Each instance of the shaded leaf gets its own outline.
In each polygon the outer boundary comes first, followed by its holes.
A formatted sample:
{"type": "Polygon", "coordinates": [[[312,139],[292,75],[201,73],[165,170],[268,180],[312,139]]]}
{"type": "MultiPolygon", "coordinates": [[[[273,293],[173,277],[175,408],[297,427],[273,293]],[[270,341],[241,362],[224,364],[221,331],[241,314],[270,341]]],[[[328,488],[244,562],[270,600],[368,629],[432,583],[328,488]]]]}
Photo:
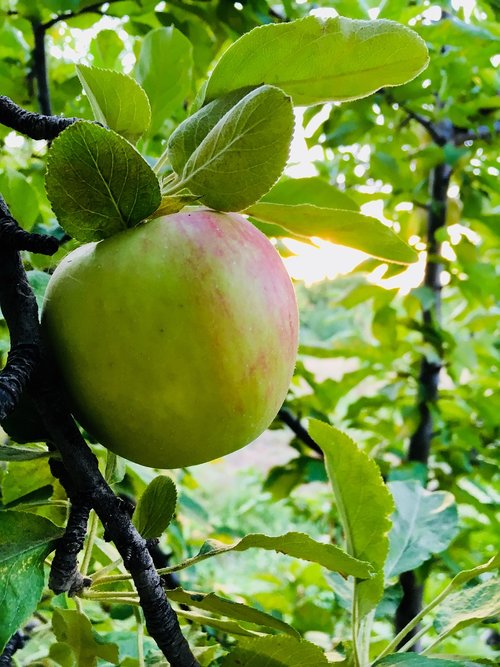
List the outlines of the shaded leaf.
{"type": "Polygon", "coordinates": [[[62,530],[46,519],[35,515],[9,511],[0,511],[0,654],[13,633],[19,629],[36,608],[44,588],[44,572],[43,563],[45,558],[52,549],[54,540],[64,534],[62,530]]]}
{"type": "Polygon", "coordinates": [[[46,182],[47,193],[53,209],[62,227],[72,236],[81,241],[100,240],[137,224],[158,208],[161,198],[159,183],[153,171],[135,149],[124,139],[114,132],[92,123],[80,121],[70,126],[55,139],[49,154],[46,182]]]}
{"type": "Polygon", "coordinates": [[[177,492],[175,484],[170,477],[160,475],[151,481],[139,499],[133,517],[133,522],[139,533],[146,539],[156,538],[161,536],[168,526],[174,515],[176,507],[177,497],[177,492]]]}
{"type": "Polygon", "coordinates": [[[242,621],[269,628],[294,636],[298,636],[298,634],[290,625],[271,615],[244,604],[220,597],[213,593],[202,593],[186,591],[179,587],[171,590],[167,590],[167,598],[178,603],[187,605],[189,608],[194,607],[212,613],[218,614],[238,621],[242,621]]]}
{"type": "Polygon", "coordinates": [[[322,19],[310,16],[301,20],[258,27],[238,39],[224,54],[214,69],[205,92],[205,101],[208,102],[233,90],[251,85],[271,84],[281,88],[292,97],[295,105],[310,105],[322,102],[352,100],[367,96],[382,87],[399,85],[413,79],[428,65],[428,54],[424,41],[412,30],[391,21],[359,21],[341,17],[322,19]]]}
{"type": "Polygon", "coordinates": [[[196,203],[199,199],[198,196],[190,194],[177,194],[179,195],[163,196],[159,207],[150,217],[150,219],[172,214],[178,212],[187,205],[196,203]]]}
{"type": "Polygon", "coordinates": [[[135,80],[128,76],[112,70],[79,65],[75,69],[91,104],[95,119],[124,137],[133,143],[148,129],[151,119],[151,112],[148,98],[145,92],[135,80]]]}
{"type": "Polygon", "coordinates": [[[346,539],[348,553],[357,558],[370,561],[377,574],[371,580],[357,583],[355,592],[359,618],[365,617],[377,604],[383,595],[383,580],[382,571],[388,551],[388,534],[391,524],[389,517],[393,509],[393,502],[388,490],[384,483],[378,467],[347,435],[327,424],[316,420],[310,420],[310,435],[324,451],[326,465],[346,539]]]}
{"type": "Polygon", "coordinates": [[[191,83],[193,63],[193,51],[191,42],[175,27],[171,26],[150,30],[143,38],[141,48],[136,67],[136,77],[146,92],[150,101],[152,117],[150,130],[152,134],[159,130],[165,120],[182,105],[191,88],[191,83]]]}
{"type": "Polygon", "coordinates": [[[386,579],[414,569],[430,558],[432,554],[439,553],[445,549],[458,532],[458,515],[452,494],[441,491],[429,492],[416,481],[395,481],[387,484],[395,502],[396,509],[392,517],[392,527],[389,537],[389,552],[385,566],[386,579]]]}
{"type": "Polygon", "coordinates": [[[33,446],[29,448],[25,447],[6,445],[0,445],[0,461],[4,461],[8,462],[13,461],[17,461],[17,462],[43,458],[47,458],[52,455],[46,448],[33,446]]]}
{"type": "Polygon", "coordinates": [[[397,653],[399,654],[390,655],[375,663],[376,666],[389,665],[393,667],[405,666],[414,667],[460,667],[462,663],[452,660],[429,658],[425,656],[412,653],[397,653]]]}
{"type": "Polygon", "coordinates": [[[322,650],[317,646],[304,640],[297,640],[290,637],[275,636],[253,639],[241,640],[233,651],[222,660],[223,667],[269,667],[320,667],[329,664],[322,650]]]}
{"type": "Polygon", "coordinates": [[[186,162],[180,177],[180,183],[199,197],[201,202],[217,210],[238,211],[250,205],[267,192],[280,176],[287,162],[294,125],[294,119],[290,99],[279,89],[269,86],[262,86],[249,93],[227,112],[204,138],[186,162]]]}
{"type": "Polygon", "coordinates": [[[95,667],[99,657],[115,665],[119,665],[119,649],[115,643],[106,643],[99,641],[94,634],[90,620],[83,614],[76,610],[55,608],[53,613],[52,620],[53,631],[59,643],[51,647],[51,655],[67,655],[69,649],[74,656],[77,667],[95,667]]]}
{"type": "Polygon", "coordinates": [[[280,226],[285,230],[290,232],[296,237],[318,237],[324,240],[354,248],[382,260],[402,264],[409,264],[417,261],[417,254],[388,227],[376,219],[351,210],[324,208],[309,204],[289,205],[266,202],[261,201],[248,207],[244,212],[264,222],[280,226]]]}

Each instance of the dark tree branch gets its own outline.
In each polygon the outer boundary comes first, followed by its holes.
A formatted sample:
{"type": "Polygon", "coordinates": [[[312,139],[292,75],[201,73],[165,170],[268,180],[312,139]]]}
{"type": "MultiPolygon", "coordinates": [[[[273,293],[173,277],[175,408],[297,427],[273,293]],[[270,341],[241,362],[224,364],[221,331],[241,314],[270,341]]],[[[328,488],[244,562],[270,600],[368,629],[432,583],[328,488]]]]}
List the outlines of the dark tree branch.
{"type": "Polygon", "coordinates": [[[456,128],[454,139],[454,142],[456,146],[462,145],[467,141],[474,141],[478,140],[487,141],[492,141],[496,135],[500,133],[500,121],[495,121],[492,127],[486,126],[479,126],[474,129],[466,129],[456,128]]]}
{"type": "Polygon", "coordinates": [[[87,13],[96,13],[100,15],[103,15],[101,8],[105,3],[109,5],[120,0],[107,0],[107,2],[98,2],[83,8],[77,12],[69,11],[56,16],[44,23],[40,25],[41,29],[45,32],[58,23],[68,20],[87,13]]]}
{"type": "Polygon", "coordinates": [[[21,631],[17,631],[11,638],[7,643],[3,652],[0,656],[0,667],[11,667],[12,663],[12,658],[15,653],[22,648],[26,642],[27,638],[21,631]]]}
{"type": "Polygon", "coordinates": [[[310,448],[317,453],[323,458],[323,452],[319,445],[313,440],[305,428],[301,423],[299,419],[292,415],[289,411],[284,408],[281,408],[278,414],[279,419],[290,428],[301,441],[310,448]]]}
{"type": "Polygon", "coordinates": [[[37,83],[37,95],[40,112],[45,115],[50,116],[52,113],[51,109],[50,92],[48,79],[45,44],[45,29],[41,23],[32,21],[32,29],[34,37],[34,48],[32,54],[33,62],[32,71],[37,83]]]}
{"type": "Polygon", "coordinates": [[[9,98],[5,96],[0,96],[0,124],[10,128],[35,140],[52,140],[65,129],[79,119],[75,118],[65,118],[57,116],[39,114],[27,111],[17,105],[9,98]]]}
{"type": "Polygon", "coordinates": [[[0,194],[0,243],[3,247],[18,250],[25,250],[46,255],[53,255],[58,249],[60,244],[56,238],[49,236],[37,234],[32,234],[22,229],[12,216],[5,201],[0,194]]]}
{"type": "Polygon", "coordinates": [[[49,588],[57,594],[66,592],[70,595],[77,594],[90,584],[90,580],[79,573],[77,556],[83,547],[87,531],[88,520],[91,508],[91,501],[82,494],[78,494],[72,486],[65,469],[61,462],[56,460],[51,460],[50,465],[53,475],[58,478],[63,486],[67,491],[71,501],[71,506],[69,516],[64,535],[57,540],[55,553],[51,566],[49,581],[49,588]]]}

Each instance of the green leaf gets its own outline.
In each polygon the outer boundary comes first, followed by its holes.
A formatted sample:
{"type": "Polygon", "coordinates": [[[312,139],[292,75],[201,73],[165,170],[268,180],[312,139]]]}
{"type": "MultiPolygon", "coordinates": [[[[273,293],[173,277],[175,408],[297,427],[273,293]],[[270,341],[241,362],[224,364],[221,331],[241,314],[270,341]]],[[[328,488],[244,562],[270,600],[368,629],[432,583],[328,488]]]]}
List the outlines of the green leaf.
{"type": "Polygon", "coordinates": [[[67,654],[69,650],[74,656],[76,667],[95,667],[98,657],[115,665],[119,665],[119,649],[115,643],[104,643],[95,636],[89,619],[77,610],[55,608],[53,613],[52,620],[52,629],[60,645],[51,646],[50,656],[67,654]]]}
{"type": "Polygon", "coordinates": [[[393,509],[393,502],[389,492],[384,483],[378,467],[347,435],[327,424],[316,420],[310,420],[310,435],[324,451],[326,465],[346,539],[348,552],[354,557],[371,562],[376,572],[376,576],[370,580],[356,584],[356,604],[359,617],[364,617],[377,605],[383,594],[383,579],[382,572],[388,551],[388,534],[391,524],[389,517],[393,509]]]}
{"type": "Polygon", "coordinates": [[[458,591],[448,597],[446,601],[441,607],[434,622],[434,626],[442,639],[467,626],[486,619],[497,617],[500,613],[500,578],[494,577],[476,586],[458,591]]]}
{"type": "Polygon", "coordinates": [[[262,197],[261,202],[292,205],[305,204],[312,204],[320,207],[358,211],[359,207],[349,196],[318,176],[305,178],[282,178],[267,194],[262,197]]]}
{"type": "Polygon", "coordinates": [[[130,77],[112,70],[78,65],[76,69],[79,78],[90,102],[96,120],[124,137],[133,143],[148,129],[151,121],[151,110],[146,93],[136,81],[130,77]]]}
{"type": "Polygon", "coordinates": [[[194,114],[190,116],[177,127],[169,138],[167,146],[169,160],[174,172],[181,174],[189,158],[213,128],[238,102],[254,88],[247,87],[240,90],[233,91],[226,95],[213,101],[194,114]]]}
{"type": "Polygon", "coordinates": [[[458,531],[458,517],[453,495],[447,492],[439,491],[431,492],[426,490],[415,480],[390,482],[388,486],[396,505],[396,509],[392,517],[392,527],[389,537],[389,552],[385,565],[386,579],[417,568],[433,554],[438,553],[446,549],[458,531]]]}
{"type": "Polygon", "coordinates": [[[413,31],[399,24],[388,21],[359,21],[341,17],[322,19],[310,16],[298,21],[261,26],[242,36],[225,52],[213,71],[206,88],[205,101],[208,102],[233,90],[252,85],[270,84],[279,87],[292,97],[295,105],[310,105],[330,101],[347,101],[367,96],[382,87],[399,85],[413,79],[428,65],[428,54],[424,41],[413,31]]]}
{"type": "Polygon", "coordinates": [[[38,447],[34,446],[29,448],[25,447],[6,445],[1,444],[0,447],[0,461],[10,462],[13,461],[26,461],[43,458],[47,458],[53,454],[43,447],[38,447]]]}
{"type": "Polygon", "coordinates": [[[171,26],[151,30],[144,36],[136,67],[136,75],[146,92],[150,102],[152,115],[150,132],[153,133],[159,130],[166,118],[181,107],[191,88],[193,61],[193,50],[191,41],[175,28],[171,26]]]}
{"type": "Polygon", "coordinates": [[[89,51],[93,58],[93,62],[95,66],[111,69],[120,66],[119,57],[125,45],[121,39],[114,30],[108,29],[99,31],[95,38],[90,43],[89,51]]]}
{"type": "Polygon", "coordinates": [[[222,117],[208,133],[185,163],[177,190],[182,185],[200,197],[201,202],[217,210],[232,211],[242,210],[257,200],[270,189],[282,173],[288,159],[290,143],[293,135],[294,119],[290,98],[277,88],[270,86],[262,86],[247,94],[222,117]]]}
{"type": "Polygon", "coordinates": [[[47,460],[33,460],[13,461],[10,462],[1,480],[2,500],[5,505],[26,496],[34,491],[53,484],[54,478],[52,474],[47,460]]]}
{"type": "Polygon", "coordinates": [[[198,202],[199,198],[198,196],[190,194],[177,194],[179,195],[163,196],[159,207],[149,218],[155,218],[175,213],[181,210],[186,206],[198,202]]]}
{"type": "Polygon", "coordinates": [[[248,606],[245,604],[235,602],[218,596],[214,593],[202,593],[186,591],[179,587],[166,592],[169,599],[178,603],[187,605],[189,608],[194,607],[204,611],[221,615],[239,621],[243,621],[266,628],[270,628],[293,636],[298,636],[298,634],[290,625],[271,615],[248,606]]]}
{"type": "Polygon", "coordinates": [[[70,126],[55,139],[49,154],[46,182],[47,194],[58,220],[67,233],[81,241],[96,241],[136,225],[157,209],[161,200],[159,183],[153,171],[134,148],[124,139],[114,132],[88,122],[78,122],[70,126]]]}
{"type": "Polygon", "coordinates": [[[290,637],[277,636],[240,640],[237,647],[222,660],[222,667],[261,667],[321,667],[329,664],[325,655],[319,647],[304,640],[297,640],[290,637]]]}
{"type": "Polygon", "coordinates": [[[176,611],[177,614],[201,626],[208,626],[237,636],[252,637],[261,636],[261,634],[255,631],[245,628],[235,621],[213,617],[181,609],[176,611]]]}
{"type": "Polygon", "coordinates": [[[452,660],[430,658],[412,653],[399,653],[397,654],[390,655],[375,663],[376,667],[384,665],[395,667],[405,666],[412,667],[461,667],[462,663],[452,660]]]}
{"type": "Polygon", "coordinates": [[[151,481],[141,496],[137,504],[133,517],[133,522],[139,533],[146,539],[156,538],[161,536],[170,523],[175,513],[177,498],[177,492],[175,484],[170,477],[160,475],[151,481]]]}
{"type": "Polygon", "coordinates": [[[417,254],[388,227],[376,219],[352,210],[325,208],[309,204],[288,205],[261,201],[248,207],[244,212],[262,221],[279,226],[297,236],[314,237],[360,250],[379,259],[400,264],[409,264],[418,260],[417,254]]]}
{"type": "Polygon", "coordinates": [[[44,574],[43,563],[45,558],[52,549],[54,540],[64,534],[62,530],[49,521],[39,516],[11,511],[0,511],[0,654],[13,633],[19,629],[36,608],[44,588],[44,574]]]}
{"type": "Polygon", "coordinates": [[[233,545],[227,545],[216,540],[210,540],[206,541],[197,555],[178,564],[162,570],[163,573],[178,571],[214,556],[232,551],[240,552],[252,548],[260,548],[274,551],[300,559],[320,564],[329,570],[339,572],[345,576],[354,576],[360,579],[366,579],[371,576],[372,570],[368,563],[354,558],[335,546],[330,544],[317,542],[304,533],[290,532],[280,536],[269,536],[262,534],[251,534],[244,537],[233,545]]]}
{"type": "Polygon", "coordinates": [[[26,272],[29,283],[35,295],[37,303],[39,310],[41,310],[44,296],[46,288],[50,279],[50,275],[44,271],[34,270],[30,270],[26,272]]]}

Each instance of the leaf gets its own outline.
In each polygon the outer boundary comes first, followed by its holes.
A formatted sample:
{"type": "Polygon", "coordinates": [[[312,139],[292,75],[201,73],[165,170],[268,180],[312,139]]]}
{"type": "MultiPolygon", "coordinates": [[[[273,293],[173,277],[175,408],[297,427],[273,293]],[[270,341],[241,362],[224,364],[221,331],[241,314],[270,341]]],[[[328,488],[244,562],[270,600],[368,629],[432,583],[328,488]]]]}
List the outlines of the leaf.
{"type": "Polygon", "coordinates": [[[218,614],[238,621],[242,621],[269,628],[297,637],[298,633],[290,625],[271,615],[248,606],[245,604],[235,602],[218,596],[214,593],[202,593],[186,591],[179,587],[179,588],[166,591],[168,599],[178,603],[187,605],[189,608],[194,607],[208,612],[218,614]]]}
{"type": "Polygon", "coordinates": [[[6,445],[0,445],[0,461],[10,462],[15,461],[19,462],[22,461],[26,461],[43,458],[47,458],[54,455],[54,453],[49,452],[46,448],[33,446],[29,448],[25,447],[6,445]]]}
{"type": "Polygon", "coordinates": [[[326,465],[346,539],[348,553],[357,558],[369,561],[375,569],[376,577],[356,585],[356,591],[358,614],[360,618],[365,617],[377,605],[383,594],[383,582],[382,571],[388,551],[388,534],[391,524],[389,517],[393,509],[393,502],[388,490],[384,483],[378,467],[346,434],[320,421],[311,419],[309,431],[311,436],[324,451],[326,465]]]}
{"type": "Polygon", "coordinates": [[[170,477],[160,475],[151,481],[141,496],[137,504],[133,517],[133,522],[139,533],[146,539],[156,538],[161,536],[170,523],[175,513],[177,498],[177,492],[175,484],[170,477]]]}
{"type": "Polygon", "coordinates": [[[191,42],[176,28],[172,26],[151,30],[144,36],[136,67],[136,77],[147,93],[151,106],[151,122],[150,133],[154,133],[160,129],[166,119],[174,112],[180,108],[191,89],[193,62],[193,48],[191,42]]]}
{"type": "Polygon", "coordinates": [[[201,202],[217,210],[230,211],[239,211],[253,203],[269,190],[282,173],[288,159],[290,143],[293,135],[294,119],[290,98],[277,88],[269,86],[261,86],[244,97],[224,115],[199,144],[186,162],[182,171],[180,183],[194,194],[199,195],[201,202]]]}
{"type": "Polygon", "coordinates": [[[391,21],[358,21],[341,17],[322,19],[310,16],[301,20],[277,24],[268,24],[254,29],[237,40],[223,55],[212,72],[205,94],[205,103],[236,89],[253,85],[270,84],[279,87],[292,97],[295,105],[310,105],[330,101],[347,101],[367,96],[382,87],[399,85],[413,79],[428,65],[428,54],[424,41],[412,30],[391,21]]]}
{"type": "Polygon", "coordinates": [[[116,133],[89,122],[79,121],[65,129],[54,141],[49,154],[46,182],[47,194],[58,220],[67,233],[81,241],[96,241],[138,224],[158,208],[161,198],[159,183],[153,171],[132,146],[116,133]]]}
{"type": "Polygon", "coordinates": [[[457,573],[450,583],[450,587],[455,588],[486,572],[500,568],[500,553],[498,553],[485,563],[474,568],[457,573]]]}
{"type": "Polygon", "coordinates": [[[46,288],[50,279],[50,275],[44,271],[34,270],[30,270],[26,272],[29,283],[35,295],[37,303],[39,310],[41,310],[44,296],[46,288]]]}
{"type": "Polygon", "coordinates": [[[67,655],[69,649],[73,653],[76,661],[76,667],[95,667],[98,657],[115,665],[119,665],[119,649],[115,643],[105,643],[97,640],[93,632],[90,620],[83,614],[76,610],[55,608],[52,617],[52,627],[59,644],[51,647],[50,654],[55,657],[53,653],[67,655]]]}
{"type": "Polygon", "coordinates": [[[230,634],[248,637],[253,637],[260,636],[260,633],[246,628],[234,621],[212,617],[181,609],[176,611],[177,614],[202,626],[208,625],[209,626],[230,634]]]}
{"type": "Polygon", "coordinates": [[[270,636],[261,638],[240,640],[237,647],[221,661],[222,667],[279,667],[321,667],[329,664],[322,650],[317,646],[304,640],[297,640],[290,637],[278,636],[270,636]]]}
{"type": "Polygon", "coordinates": [[[476,586],[458,591],[448,597],[446,602],[441,606],[433,625],[440,634],[441,639],[479,621],[500,615],[500,578],[496,577],[488,580],[476,586]]]}
{"type": "Polygon", "coordinates": [[[11,511],[0,511],[0,654],[13,633],[19,629],[36,608],[44,588],[44,574],[43,563],[45,558],[52,549],[54,540],[64,534],[62,530],[49,521],[39,516],[11,511]]]}
{"type": "Polygon", "coordinates": [[[197,555],[173,566],[162,569],[163,573],[178,571],[214,556],[232,551],[241,552],[251,548],[259,548],[275,551],[296,558],[317,563],[330,570],[339,572],[345,576],[354,576],[361,579],[366,579],[371,576],[372,570],[368,563],[355,559],[334,545],[317,542],[304,533],[290,532],[280,536],[269,536],[262,534],[249,534],[230,546],[216,540],[209,540],[205,542],[197,555]]]}
{"type": "Polygon", "coordinates": [[[388,486],[396,505],[396,509],[392,517],[392,528],[389,534],[389,552],[385,566],[385,576],[389,578],[414,569],[430,558],[432,554],[439,553],[445,549],[458,532],[458,517],[453,495],[447,492],[438,491],[432,492],[426,490],[415,480],[390,482],[388,486]]]}
{"type": "Polygon", "coordinates": [[[149,218],[155,218],[167,215],[170,215],[179,211],[187,205],[196,203],[199,199],[198,196],[190,194],[177,194],[179,195],[163,196],[159,207],[149,218]]]}
{"type": "Polygon", "coordinates": [[[388,227],[376,219],[352,210],[344,210],[320,207],[310,204],[288,205],[261,201],[248,207],[244,212],[264,222],[279,226],[297,236],[314,237],[360,250],[379,259],[400,264],[409,264],[418,260],[417,254],[388,227]]]}
{"type": "Polygon", "coordinates": [[[77,74],[91,104],[95,119],[124,137],[133,143],[148,129],[151,121],[151,110],[146,93],[134,79],[121,73],[108,69],[104,69],[82,65],[77,65],[77,74]]]}
{"type": "Polygon", "coordinates": [[[188,159],[218,122],[245,96],[254,88],[247,87],[228,94],[215,100],[184,120],[174,131],[170,137],[167,145],[169,161],[174,171],[179,174],[182,172],[188,159]]]}
{"type": "Polygon", "coordinates": [[[390,655],[375,663],[376,667],[384,665],[395,667],[405,666],[414,667],[460,667],[464,664],[454,660],[438,659],[430,658],[412,653],[399,653],[390,655]]]}
{"type": "Polygon", "coordinates": [[[320,207],[358,211],[359,207],[349,196],[318,176],[305,178],[282,178],[267,194],[262,197],[261,202],[292,205],[305,204],[312,204],[320,207]]]}
{"type": "Polygon", "coordinates": [[[54,478],[51,472],[47,459],[35,460],[11,461],[8,465],[7,469],[1,480],[2,502],[7,504],[26,496],[34,491],[53,484],[54,478]]]}

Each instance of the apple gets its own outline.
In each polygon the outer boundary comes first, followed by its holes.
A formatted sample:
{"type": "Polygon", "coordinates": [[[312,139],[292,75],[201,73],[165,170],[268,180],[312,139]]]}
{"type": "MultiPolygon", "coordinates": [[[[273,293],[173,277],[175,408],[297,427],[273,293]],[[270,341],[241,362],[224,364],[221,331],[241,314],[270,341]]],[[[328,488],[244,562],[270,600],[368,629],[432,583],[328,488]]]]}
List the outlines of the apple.
{"type": "Polygon", "coordinates": [[[99,442],[120,456],[150,467],[175,468],[209,461],[236,450],[251,442],[269,426],[284,400],[293,373],[298,343],[298,314],[293,286],[280,258],[270,241],[241,215],[196,209],[161,217],[98,242],[83,245],[65,257],[52,276],[47,289],[42,312],[42,331],[63,379],[72,409],[79,423],[99,442]]]}

